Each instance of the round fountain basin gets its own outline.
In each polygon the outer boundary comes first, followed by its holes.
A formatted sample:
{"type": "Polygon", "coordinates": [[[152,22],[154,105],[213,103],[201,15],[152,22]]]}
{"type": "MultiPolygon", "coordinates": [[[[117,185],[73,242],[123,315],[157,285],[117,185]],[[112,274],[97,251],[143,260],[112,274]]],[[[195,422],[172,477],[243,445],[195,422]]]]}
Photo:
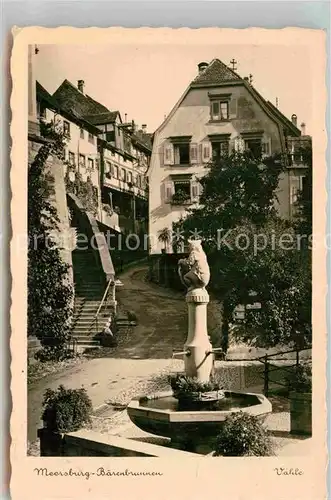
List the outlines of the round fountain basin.
{"type": "Polygon", "coordinates": [[[198,410],[194,409],[188,410],[186,406],[183,410],[177,399],[173,398],[172,391],[167,392],[162,392],[149,396],[140,397],[132,400],[127,408],[128,413],[131,420],[135,425],[144,431],[153,434],[170,438],[176,440],[186,440],[194,438],[206,439],[217,435],[224,421],[228,415],[234,412],[243,411],[249,414],[262,417],[272,411],[272,405],[266,397],[260,394],[226,391],[224,391],[225,397],[212,405],[212,407],[202,407],[198,410]],[[217,409],[214,408],[216,403],[217,409]]]}

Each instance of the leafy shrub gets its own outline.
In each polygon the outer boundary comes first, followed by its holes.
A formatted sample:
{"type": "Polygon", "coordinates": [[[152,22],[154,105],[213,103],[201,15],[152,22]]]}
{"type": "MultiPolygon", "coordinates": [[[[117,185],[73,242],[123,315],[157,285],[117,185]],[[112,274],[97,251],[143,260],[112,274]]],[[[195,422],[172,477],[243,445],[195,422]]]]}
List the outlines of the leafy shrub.
{"type": "Polygon", "coordinates": [[[176,374],[175,376],[171,375],[169,377],[169,382],[173,391],[174,397],[178,399],[183,399],[193,397],[197,393],[204,393],[213,391],[217,391],[221,389],[219,382],[211,378],[209,382],[200,382],[197,378],[187,376],[183,374],[176,374]]]}
{"type": "Polygon", "coordinates": [[[305,364],[300,364],[295,367],[293,372],[289,373],[286,378],[286,385],[289,392],[308,393],[312,393],[312,369],[310,364],[304,363],[305,364]]]}
{"type": "Polygon", "coordinates": [[[135,321],[136,323],[137,319],[137,315],[134,312],[130,311],[129,312],[128,310],[127,315],[128,320],[133,322],[135,321]]]}
{"type": "Polygon", "coordinates": [[[259,418],[244,412],[237,412],[229,415],[224,422],[222,429],[216,440],[214,456],[269,456],[274,454],[273,445],[267,430],[259,418]]]}
{"type": "Polygon", "coordinates": [[[34,354],[35,359],[43,363],[50,361],[56,361],[60,362],[74,357],[73,350],[65,348],[61,345],[57,346],[51,345],[45,345],[34,354]]]}
{"type": "Polygon", "coordinates": [[[44,409],[42,415],[42,419],[47,429],[57,432],[72,432],[77,430],[91,422],[91,416],[93,409],[92,402],[84,388],[78,389],[67,389],[61,384],[57,390],[46,389],[42,405],[44,409]]]}

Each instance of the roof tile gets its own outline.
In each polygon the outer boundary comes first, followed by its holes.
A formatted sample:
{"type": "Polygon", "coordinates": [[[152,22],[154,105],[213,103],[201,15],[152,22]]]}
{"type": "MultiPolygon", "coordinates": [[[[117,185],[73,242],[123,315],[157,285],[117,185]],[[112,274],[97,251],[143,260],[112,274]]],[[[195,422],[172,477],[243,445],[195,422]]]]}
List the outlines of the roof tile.
{"type": "Polygon", "coordinates": [[[241,80],[240,76],[218,59],[211,60],[211,63],[193,80],[192,84],[208,84],[221,83],[226,81],[241,80]]]}

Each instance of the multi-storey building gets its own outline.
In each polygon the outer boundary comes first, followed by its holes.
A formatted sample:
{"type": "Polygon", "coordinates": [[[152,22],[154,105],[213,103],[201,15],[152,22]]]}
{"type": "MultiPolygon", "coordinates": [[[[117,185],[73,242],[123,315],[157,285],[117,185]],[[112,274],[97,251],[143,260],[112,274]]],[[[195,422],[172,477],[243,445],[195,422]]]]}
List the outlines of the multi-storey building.
{"type": "Polygon", "coordinates": [[[76,182],[78,175],[81,182],[89,183],[91,187],[95,206],[94,212],[99,222],[118,231],[130,232],[139,229],[144,231],[148,216],[146,175],[149,164],[152,149],[150,135],[143,130],[138,131],[134,122],[123,123],[119,111],[111,111],[86,94],[83,81],[79,79],[77,87],[65,79],[52,96],[37,82],[37,98],[40,117],[48,121],[52,120],[61,125],[68,138],[66,149],[66,173],[68,184],[76,182]]]}
{"type": "MultiPolygon", "coordinates": [[[[151,253],[161,253],[162,245],[156,236],[167,227],[171,232],[173,223],[186,216],[186,209],[199,203],[201,189],[200,178],[206,174],[206,166],[225,152],[249,149],[253,155],[261,155],[269,156],[275,153],[287,153],[288,145],[298,142],[302,134],[298,126],[295,114],[290,121],[277,108],[263,98],[250,83],[248,78],[242,78],[218,59],[214,59],[211,63],[199,63],[198,74],[188,87],[178,102],[154,134],[152,159],[149,174],[150,195],[149,200],[149,232],[151,244],[151,253]]],[[[289,162],[287,172],[280,177],[276,204],[281,215],[285,217],[291,216],[294,193],[299,189],[304,169],[289,162]]]]}

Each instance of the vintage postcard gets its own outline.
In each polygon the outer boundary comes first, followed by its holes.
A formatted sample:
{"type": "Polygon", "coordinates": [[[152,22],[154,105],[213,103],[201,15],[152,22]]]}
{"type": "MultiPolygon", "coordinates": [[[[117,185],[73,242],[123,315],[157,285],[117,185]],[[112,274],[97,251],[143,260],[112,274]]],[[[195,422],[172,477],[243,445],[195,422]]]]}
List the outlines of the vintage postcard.
{"type": "Polygon", "coordinates": [[[11,221],[13,231],[11,245],[12,302],[11,311],[11,390],[13,405],[11,420],[11,493],[13,499],[152,498],[170,500],[203,497],[320,500],[326,498],[326,338],[326,255],[328,239],[326,232],[326,39],[324,31],[290,28],[279,30],[250,29],[56,28],[29,27],[13,29],[11,115],[11,221]]]}

